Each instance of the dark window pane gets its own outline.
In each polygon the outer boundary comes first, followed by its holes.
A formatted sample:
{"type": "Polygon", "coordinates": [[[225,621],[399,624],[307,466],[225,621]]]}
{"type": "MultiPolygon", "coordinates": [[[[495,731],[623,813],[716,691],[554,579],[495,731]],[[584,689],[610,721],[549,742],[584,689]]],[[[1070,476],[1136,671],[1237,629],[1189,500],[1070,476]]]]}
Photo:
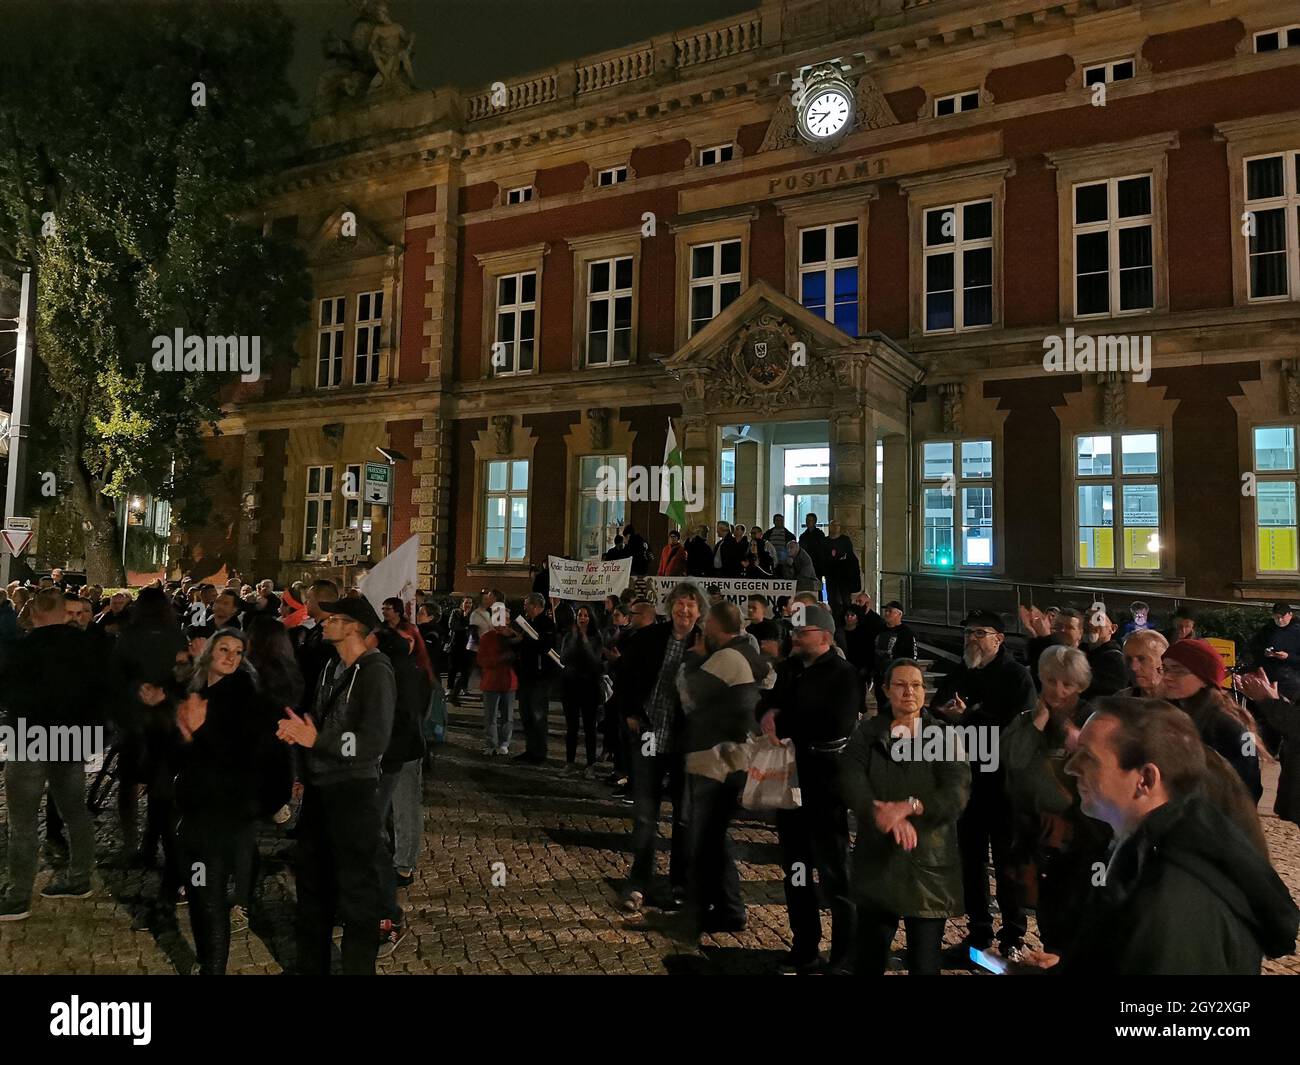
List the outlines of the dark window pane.
{"type": "Polygon", "coordinates": [[[1300,47],[1300,27],[1293,26],[1288,28],[1286,32],[1286,40],[1288,47],[1300,47]]]}
{"type": "Polygon", "coordinates": [[[1109,281],[1107,273],[1078,277],[1076,291],[1077,313],[1081,315],[1109,312],[1109,281]]]}
{"type": "Polygon", "coordinates": [[[1247,199],[1251,200],[1283,196],[1284,192],[1284,156],[1278,156],[1250,160],[1247,164],[1247,199]]]}
{"type": "Polygon", "coordinates": [[[383,291],[374,293],[373,310],[373,317],[377,320],[382,319],[383,315],[383,291]]]}
{"type": "Polygon", "coordinates": [[[536,275],[533,271],[521,275],[521,302],[526,303],[531,303],[536,301],[536,275]]]}
{"type": "Polygon", "coordinates": [[[1114,64],[1112,71],[1112,80],[1114,81],[1130,79],[1134,77],[1135,70],[1133,61],[1129,60],[1114,64]]]}
{"type": "Polygon", "coordinates": [[[696,279],[708,277],[713,275],[714,249],[712,245],[702,245],[692,248],[692,278],[696,279]]]}
{"type": "Polygon", "coordinates": [[[947,98],[936,101],[936,115],[941,117],[955,114],[956,98],[947,98]]]}
{"type": "Polygon", "coordinates": [[[726,308],[739,297],[741,289],[739,283],[735,282],[729,282],[720,286],[720,302],[719,311],[726,308]]]}
{"type": "Polygon", "coordinates": [[[952,329],[954,324],[953,313],[953,298],[951,293],[928,294],[926,302],[926,329],[931,330],[952,329]]]}
{"type": "Polygon", "coordinates": [[[513,305],[516,301],[517,287],[517,280],[515,275],[508,275],[500,278],[499,285],[498,306],[513,305]]]}
{"type": "Polygon", "coordinates": [[[825,274],[820,271],[803,275],[801,290],[801,303],[806,308],[824,308],[826,301],[825,274]]]}
{"type": "Polygon", "coordinates": [[[970,288],[991,285],[992,281],[992,249],[987,248],[965,251],[963,255],[963,279],[965,287],[970,288]]]}
{"type": "Polygon", "coordinates": [[[1120,310],[1130,310],[1149,308],[1153,306],[1153,271],[1148,267],[1136,269],[1122,269],[1120,275],[1120,310]]]}
{"type": "Polygon", "coordinates": [[[1117,185],[1118,217],[1123,218],[1134,217],[1151,214],[1150,180],[1147,176],[1119,181],[1117,185]]]}
{"type": "Polygon", "coordinates": [[[515,333],[516,321],[513,313],[504,313],[498,315],[498,319],[497,340],[509,344],[515,339],[515,333]]]}
{"type": "Polygon", "coordinates": [[[725,275],[739,273],[741,269],[741,243],[737,241],[730,241],[723,244],[721,250],[721,273],[725,275]]]}
{"type": "Polygon", "coordinates": [[[369,293],[361,293],[358,298],[358,320],[363,321],[370,319],[370,306],[371,298],[369,293]]]}
{"type": "Polygon", "coordinates": [[[954,267],[953,254],[947,253],[931,255],[926,258],[926,292],[935,292],[953,289],[954,267]]]}
{"type": "Polygon", "coordinates": [[[605,300],[600,300],[589,304],[589,329],[593,331],[603,331],[609,329],[609,303],[605,300]]]}
{"type": "Polygon", "coordinates": [[[633,260],[629,257],[616,259],[615,272],[615,288],[622,290],[630,289],[633,281],[633,260]]]}
{"type": "Polygon", "coordinates": [[[632,315],[632,299],[628,295],[614,299],[614,327],[621,329],[630,328],[632,315]]]}
{"type": "Polygon", "coordinates": [[[1090,86],[1096,84],[1106,82],[1106,71],[1104,67],[1097,67],[1087,70],[1085,77],[1085,85],[1090,86]]]}
{"type": "Polygon", "coordinates": [[[818,228],[803,231],[801,238],[801,260],[803,265],[809,265],[824,262],[826,257],[826,230],[818,228]]]}
{"type": "Polygon", "coordinates": [[[533,339],[535,335],[535,316],[536,312],[533,310],[525,310],[520,313],[520,328],[519,333],[521,341],[525,341],[533,339]]]}
{"type": "Polygon", "coordinates": [[[857,269],[853,267],[845,267],[834,270],[834,293],[836,302],[844,302],[848,300],[855,300],[857,295],[857,269]]]}
{"type": "Polygon", "coordinates": [[[965,327],[988,325],[992,323],[992,287],[971,288],[967,287],[964,293],[963,319],[965,327]]]}
{"type": "Polygon", "coordinates": [[[850,336],[857,336],[857,322],[858,306],[856,301],[845,303],[837,304],[834,311],[834,319],[835,325],[850,336]]]}
{"type": "Polygon", "coordinates": [[[1076,239],[1076,248],[1075,269],[1077,274],[1086,274],[1107,270],[1109,265],[1108,233],[1079,234],[1076,239]]]}
{"type": "Polygon", "coordinates": [[[1148,266],[1152,264],[1152,232],[1150,226],[1137,226],[1119,230],[1119,264],[1122,269],[1139,266],[1148,266]]]}
{"type": "Polygon", "coordinates": [[[532,370],[534,362],[534,341],[530,339],[525,340],[521,340],[519,347],[519,370],[523,371],[532,370]]]}
{"type": "Polygon", "coordinates": [[[1108,216],[1107,184],[1097,183],[1075,187],[1075,220],[1076,224],[1106,221],[1108,216]]]}
{"type": "Polygon", "coordinates": [[[962,110],[968,110],[978,109],[979,104],[979,95],[977,92],[965,93],[961,98],[962,110]]]}
{"type": "Polygon", "coordinates": [[[1263,298],[1288,295],[1287,267],[1285,254],[1269,254],[1250,257],[1250,294],[1252,298],[1263,298]]]}
{"type": "Polygon", "coordinates": [[[591,263],[589,289],[592,294],[607,292],[609,288],[609,265],[607,260],[591,263]]]}
{"type": "Polygon", "coordinates": [[[691,317],[694,322],[707,321],[713,317],[713,294],[710,287],[701,287],[692,290],[692,306],[691,317]]]}
{"type": "Polygon", "coordinates": [[[1258,35],[1255,39],[1255,49],[1257,53],[1269,52],[1278,50],[1280,46],[1279,34],[1275,32],[1258,35]]]}
{"type": "Polygon", "coordinates": [[[942,208],[926,212],[925,222],[926,228],[926,246],[934,246],[951,243],[955,240],[956,224],[954,208],[942,208]]]}
{"type": "Polygon", "coordinates": [[[1255,234],[1249,241],[1250,253],[1284,252],[1286,248],[1285,213],[1282,208],[1254,212],[1255,234]]]}
{"type": "Polygon", "coordinates": [[[604,364],[607,360],[607,347],[608,335],[603,332],[590,334],[588,342],[588,364],[604,364]]]}
{"type": "Polygon", "coordinates": [[[856,223],[836,225],[834,232],[834,256],[838,259],[856,258],[858,254],[858,227],[856,223]]]}
{"type": "Polygon", "coordinates": [[[986,239],[992,236],[992,207],[991,200],[967,205],[963,210],[963,236],[965,240],[986,239]]]}
{"type": "Polygon", "coordinates": [[[630,357],[630,329],[617,329],[614,334],[613,350],[612,354],[614,358],[620,361],[627,361],[630,357]]]}

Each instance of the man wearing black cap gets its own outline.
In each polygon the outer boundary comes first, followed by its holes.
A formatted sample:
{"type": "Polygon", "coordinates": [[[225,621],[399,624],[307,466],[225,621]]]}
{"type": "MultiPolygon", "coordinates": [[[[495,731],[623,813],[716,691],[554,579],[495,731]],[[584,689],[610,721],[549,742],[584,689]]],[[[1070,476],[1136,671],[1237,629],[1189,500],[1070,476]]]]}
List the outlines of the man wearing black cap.
{"type": "Polygon", "coordinates": [[[1252,643],[1256,661],[1270,679],[1275,682],[1285,674],[1300,670],[1300,625],[1295,624],[1292,605],[1285,602],[1275,602],[1272,607],[1273,621],[1263,627],[1252,643]]]}
{"type": "Polygon", "coordinates": [[[377,794],[381,760],[387,749],[394,720],[396,688],[393,666],[384,654],[366,645],[366,637],[382,625],[369,602],[362,598],[348,598],[320,604],[324,637],[338,653],[338,662],[321,672],[312,704],[314,712],[301,716],[286,708],[287,719],[279,723],[279,739],[303,749],[304,792],[299,825],[296,875],[299,973],[322,976],[329,973],[332,930],[336,913],[343,925],[343,972],[350,975],[373,974],[385,914],[377,857],[380,840],[380,813],[377,794]]]}
{"type": "Polygon", "coordinates": [[[831,911],[832,925],[829,965],[833,971],[847,966],[855,939],[856,910],[849,894],[849,834],[846,808],[836,789],[839,757],[857,724],[865,695],[856,668],[833,651],[835,621],[830,611],[820,606],[804,607],[801,627],[794,628],[791,657],[778,666],[776,684],[760,701],[763,731],[770,736],[793,739],[802,800],[801,808],[776,811],[777,829],[782,852],[785,894],[793,945],[782,966],[797,972],[809,972],[820,966],[821,929],[817,885],[831,911]]]}
{"type": "Polygon", "coordinates": [[[883,604],[881,615],[884,625],[876,636],[874,650],[874,669],[873,686],[878,710],[884,712],[886,701],[883,684],[885,673],[890,663],[898,658],[917,659],[917,653],[915,637],[912,631],[903,621],[904,613],[902,604],[896,600],[883,604]]]}
{"type": "MultiPolygon", "coordinates": [[[[970,800],[957,824],[968,925],[967,939],[962,945],[963,953],[970,945],[985,949],[992,945],[992,919],[989,908],[987,863],[991,846],[1002,925],[998,937],[1003,955],[1023,943],[1027,923],[1020,899],[1020,889],[1009,871],[1014,816],[1005,792],[1003,771],[1000,763],[994,771],[973,771],[970,800]]],[[[964,662],[940,683],[930,711],[942,720],[958,725],[999,729],[1005,728],[1020,713],[1036,706],[1036,691],[1029,671],[1006,651],[1003,619],[991,611],[975,610],[964,619],[964,662]]]]}

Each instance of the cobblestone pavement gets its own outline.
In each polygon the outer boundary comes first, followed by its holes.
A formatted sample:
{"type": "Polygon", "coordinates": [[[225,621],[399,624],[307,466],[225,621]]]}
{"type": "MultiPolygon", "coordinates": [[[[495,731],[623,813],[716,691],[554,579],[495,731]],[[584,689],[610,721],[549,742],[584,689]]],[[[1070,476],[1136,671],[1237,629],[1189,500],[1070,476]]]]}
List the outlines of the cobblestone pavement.
{"type": "MultiPolygon", "coordinates": [[[[747,932],[706,937],[702,957],[683,955],[641,915],[627,916],[618,907],[619,891],[630,860],[628,838],[631,810],[612,799],[608,785],[565,773],[559,766],[531,767],[480,754],[475,706],[453,713],[447,744],[438,750],[435,772],[425,781],[425,849],[414,885],[402,892],[410,934],[379,967],[382,973],[658,973],[688,971],[763,973],[789,945],[775,832],[767,821],[745,818],[734,825],[749,916],[747,932]]],[[[32,917],[25,922],[0,925],[0,973],[187,973],[194,961],[186,909],[159,918],[147,903],[158,891],[158,873],[121,870],[112,864],[119,851],[116,813],[106,811],[97,817],[101,859],[96,895],[89,900],[34,900],[32,917]]],[[[292,964],[292,876],[284,857],[288,843],[279,829],[268,829],[261,841],[264,881],[250,929],[233,936],[229,969],[234,974],[273,974],[292,964]]],[[[1300,898],[1300,828],[1268,815],[1263,821],[1277,868],[1293,894],[1300,898]]],[[[1300,976],[1300,957],[1265,963],[1265,972],[1300,976]]],[[[659,847],[660,873],[667,870],[667,822],[663,822],[659,847]]],[[[964,933],[962,920],[948,922],[946,942],[956,942],[964,933]]],[[[552,735],[552,753],[563,750],[562,738],[552,735]]],[[[44,860],[37,889],[50,874],[44,860]]]]}

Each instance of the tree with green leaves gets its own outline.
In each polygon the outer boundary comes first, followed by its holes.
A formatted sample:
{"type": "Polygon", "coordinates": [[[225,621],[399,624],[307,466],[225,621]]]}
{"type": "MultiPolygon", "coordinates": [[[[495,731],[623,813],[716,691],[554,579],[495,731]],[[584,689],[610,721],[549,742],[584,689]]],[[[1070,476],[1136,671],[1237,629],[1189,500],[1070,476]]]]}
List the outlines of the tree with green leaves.
{"type": "Polygon", "coordinates": [[[294,334],[306,318],[311,286],[302,252],[292,242],[265,232],[256,208],[259,182],[282,166],[302,144],[286,70],[292,48],[292,26],[277,4],[263,0],[222,0],[198,4],[137,0],[8,2],[0,17],[0,253],[33,268],[37,284],[37,355],[41,367],[33,388],[31,477],[57,469],[60,493],[68,492],[83,518],[88,575],[107,584],[124,581],[114,507],[129,491],[171,500],[183,525],[197,526],[207,519],[213,468],[202,445],[238,386],[238,372],[156,371],[154,337],[259,336],[263,380],[277,360],[291,359],[294,334]]]}

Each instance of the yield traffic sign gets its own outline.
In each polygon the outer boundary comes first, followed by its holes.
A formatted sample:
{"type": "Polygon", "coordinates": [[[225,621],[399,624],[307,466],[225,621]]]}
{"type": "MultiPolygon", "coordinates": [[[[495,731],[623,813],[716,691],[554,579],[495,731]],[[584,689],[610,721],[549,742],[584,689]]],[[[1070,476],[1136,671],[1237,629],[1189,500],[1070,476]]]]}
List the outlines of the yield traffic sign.
{"type": "Polygon", "coordinates": [[[10,527],[6,527],[0,534],[7,549],[14,557],[20,556],[31,541],[34,534],[30,529],[24,530],[10,527]]]}

